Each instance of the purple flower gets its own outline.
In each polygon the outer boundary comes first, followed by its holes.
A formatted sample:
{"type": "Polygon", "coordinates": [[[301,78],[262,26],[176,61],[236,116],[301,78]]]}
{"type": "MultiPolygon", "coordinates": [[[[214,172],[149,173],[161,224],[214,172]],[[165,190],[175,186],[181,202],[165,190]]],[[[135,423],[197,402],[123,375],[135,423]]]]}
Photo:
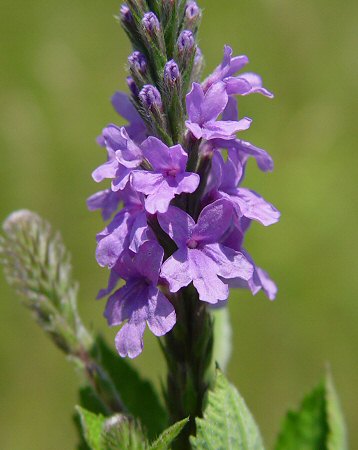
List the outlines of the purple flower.
{"type": "Polygon", "coordinates": [[[162,265],[161,275],[169,284],[170,291],[175,292],[192,282],[199,293],[200,300],[213,304],[227,299],[229,294],[228,286],[219,277],[227,279],[238,277],[248,281],[253,273],[253,267],[240,252],[230,249],[221,243],[226,232],[232,223],[233,211],[231,203],[226,200],[219,200],[204,208],[199,217],[197,223],[185,212],[175,207],[170,207],[167,213],[157,216],[162,229],[174,240],[179,249],[162,265]]]}
{"type": "Polygon", "coordinates": [[[100,191],[94,194],[87,199],[87,206],[90,211],[101,210],[103,220],[105,221],[109,219],[112,215],[118,208],[119,203],[121,199],[120,192],[114,192],[109,189],[105,189],[107,190],[100,191]]]}
{"type": "Polygon", "coordinates": [[[270,300],[274,300],[277,293],[277,287],[266,271],[256,265],[247,251],[242,248],[245,233],[249,227],[251,221],[244,218],[240,220],[240,221],[238,226],[233,228],[229,235],[227,237],[224,242],[225,245],[235,250],[240,251],[244,254],[247,260],[251,263],[254,268],[252,276],[249,280],[245,280],[238,278],[227,280],[227,282],[230,288],[242,288],[251,290],[252,294],[256,295],[261,289],[270,300]]]}
{"type": "Polygon", "coordinates": [[[214,177],[217,181],[218,185],[217,190],[217,195],[211,196],[214,198],[225,198],[231,201],[239,217],[243,216],[249,219],[258,221],[263,225],[267,226],[277,222],[280,217],[279,211],[255,192],[245,188],[238,187],[243,177],[244,171],[244,167],[240,160],[234,160],[229,153],[229,159],[225,162],[219,152],[214,152],[212,169],[214,172],[214,177]]]}
{"type": "Polygon", "coordinates": [[[144,207],[144,201],[143,196],[134,192],[128,185],[123,192],[123,197],[125,197],[124,208],[120,210],[104,230],[97,234],[97,241],[96,258],[99,266],[113,268],[123,253],[128,250],[138,252],[139,248],[147,241],[154,238],[154,234],[147,224],[147,216],[144,207]]]}
{"type": "Polygon", "coordinates": [[[133,22],[133,18],[132,14],[130,10],[126,4],[122,4],[120,8],[120,17],[124,24],[129,24],[133,22]]]}
{"type": "Polygon", "coordinates": [[[147,324],[155,336],[162,336],[172,329],[176,321],[175,311],[171,303],[157,287],[160,268],[164,253],[162,248],[153,240],[143,245],[137,254],[132,258],[127,253],[116,266],[116,270],[126,282],[125,286],[116,291],[108,300],[104,314],[110,326],[118,326],[127,320],[126,324],[122,326],[116,337],[115,342],[118,353],[123,357],[135,358],[142,352],[144,331],[147,324]]]}
{"type": "Polygon", "coordinates": [[[187,127],[197,139],[201,138],[208,140],[219,138],[226,140],[230,140],[235,138],[235,133],[249,128],[252,120],[246,117],[238,121],[217,121],[218,116],[224,112],[228,103],[228,96],[226,92],[226,85],[222,82],[217,82],[210,87],[205,94],[200,84],[194,83],[191,91],[186,97],[187,112],[190,119],[186,123],[187,127]]]}
{"type": "Polygon", "coordinates": [[[112,97],[111,101],[115,111],[129,122],[129,125],[125,126],[126,131],[131,139],[138,143],[142,142],[147,136],[147,131],[146,126],[143,120],[133,105],[130,99],[126,93],[122,92],[116,92],[112,97]]]}
{"type": "Polygon", "coordinates": [[[224,51],[224,57],[222,63],[215,70],[202,84],[204,92],[205,92],[214,84],[221,81],[225,82],[226,88],[228,95],[247,95],[253,93],[260,93],[268,97],[272,98],[273,94],[264,88],[263,89],[262,80],[260,76],[254,73],[244,73],[239,76],[233,76],[238,72],[249,62],[247,56],[243,55],[232,58],[233,51],[229,46],[225,46],[224,51]]]}
{"type": "Polygon", "coordinates": [[[112,190],[114,191],[123,190],[129,181],[131,173],[142,163],[143,157],[142,153],[139,147],[130,139],[126,130],[124,127],[120,128],[110,123],[103,131],[102,135],[104,139],[110,158],[108,162],[109,168],[105,165],[100,166],[95,172],[97,177],[106,178],[112,178],[112,190]]]}
{"type": "Polygon", "coordinates": [[[185,171],[188,158],[188,156],[180,145],[176,145],[172,147],[168,147],[161,141],[154,137],[149,137],[142,143],[141,147],[143,154],[147,161],[151,164],[153,171],[134,171],[132,177],[132,186],[137,191],[147,195],[145,202],[145,207],[148,212],[152,214],[159,212],[163,213],[167,211],[171,200],[178,194],[185,192],[190,193],[194,192],[197,188],[200,180],[199,175],[185,171]]]}

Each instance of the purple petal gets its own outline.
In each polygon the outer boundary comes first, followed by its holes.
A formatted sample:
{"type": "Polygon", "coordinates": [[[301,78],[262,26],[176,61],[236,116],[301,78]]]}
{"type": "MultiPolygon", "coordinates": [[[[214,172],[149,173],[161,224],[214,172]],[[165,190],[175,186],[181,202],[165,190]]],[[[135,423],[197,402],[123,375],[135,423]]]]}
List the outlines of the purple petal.
{"type": "Polygon", "coordinates": [[[219,138],[226,140],[232,140],[235,136],[236,132],[246,130],[251,126],[252,120],[246,117],[238,121],[218,121],[208,122],[204,124],[202,132],[203,138],[207,140],[215,139],[219,138]]]}
{"type": "Polygon", "coordinates": [[[180,194],[184,192],[187,193],[192,193],[196,190],[199,185],[200,181],[200,177],[198,174],[185,172],[180,174],[175,177],[176,186],[175,190],[176,194],[180,194]]]}
{"type": "Polygon", "coordinates": [[[99,291],[97,296],[96,299],[101,299],[105,297],[111,293],[115,287],[117,283],[120,278],[119,274],[114,270],[112,270],[111,269],[107,287],[108,288],[102,289],[99,291]]]}
{"type": "Polygon", "coordinates": [[[155,170],[161,171],[166,169],[171,168],[171,160],[169,152],[169,147],[165,145],[162,141],[155,137],[149,136],[141,145],[144,156],[148,160],[155,170]]]}
{"type": "Polygon", "coordinates": [[[175,196],[175,188],[171,187],[167,184],[166,180],[163,180],[162,184],[160,185],[158,189],[155,193],[148,195],[145,201],[145,208],[150,214],[161,213],[165,213],[168,209],[171,201],[175,196]]]}
{"type": "Polygon", "coordinates": [[[186,246],[186,242],[190,237],[195,224],[194,220],[185,212],[177,207],[171,206],[165,214],[158,214],[158,220],[161,227],[174,241],[179,247],[186,246]]]}
{"type": "Polygon", "coordinates": [[[243,254],[225,246],[220,244],[212,244],[204,246],[203,253],[213,260],[217,266],[217,275],[227,279],[239,277],[244,280],[248,280],[252,277],[254,270],[253,266],[246,258],[243,254]]]}
{"type": "Polygon", "coordinates": [[[230,66],[229,70],[225,73],[226,77],[230,77],[238,72],[249,63],[249,58],[245,55],[241,55],[231,59],[230,66]]]}
{"type": "Polygon", "coordinates": [[[252,88],[249,82],[245,79],[241,77],[229,77],[224,80],[226,87],[226,91],[228,95],[246,95],[252,91],[252,88]]]}
{"type": "Polygon", "coordinates": [[[125,189],[130,178],[131,172],[132,174],[132,169],[127,168],[117,163],[118,164],[114,179],[111,185],[111,189],[115,192],[125,189]]]}
{"type": "Polygon", "coordinates": [[[251,86],[251,90],[245,94],[242,95],[246,95],[252,93],[259,93],[270,98],[274,97],[273,93],[264,88],[263,87],[262,79],[261,78],[258,74],[254,73],[245,73],[241,75],[240,74],[240,78],[246,80],[251,86]]]}
{"type": "Polygon", "coordinates": [[[103,267],[108,266],[106,267],[112,268],[116,263],[118,259],[125,249],[129,231],[129,224],[130,216],[128,212],[123,210],[117,214],[111,223],[103,232],[98,235],[99,239],[96,251],[96,258],[99,265],[103,267]]]}
{"type": "Polygon", "coordinates": [[[115,156],[113,152],[112,153],[112,154],[107,162],[101,165],[92,172],[92,177],[96,182],[100,182],[104,180],[109,178],[110,179],[115,178],[116,172],[118,168],[118,162],[115,158],[115,156]]]}
{"type": "Polygon", "coordinates": [[[194,228],[192,234],[192,238],[206,244],[211,243],[218,242],[232,223],[233,209],[231,202],[224,199],[220,199],[205,207],[199,216],[197,224],[194,228]]]}
{"type": "Polygon", "coordinates": [[[181,145],[177,145],[170,147],[169,152],[169,153],[171,160],[171,167],[176,170],[181,172],[185,172],[186,167],[188,159],[188,156],[184,149],[183,149],[181,145]]]}
{"type": "Polygon", "coordinates": [[[244,203],[242,206],[244,210],[244,215],[248,218],[253,220],[257,220],[265,226],[268,226],[278,221],[280,217],[280,212],[271,204],[265,200],[255,192],[244,188],[239,188],[237,191],[238,200],[240,204],[244,203]]]}
{"type": "Polygon", "coordinates": [[[273,280],[269,277],[268,273],[259,267],[256,267],[256,272],[263,290],[266,295],[270,300],[274,300],[277,294],[278,289],[276,285],[273,280]]]}
{"type": "Polygon", "coordinates": [[[139,248],[146,242],[154,238],[154,234],[149,227],[147,222],[147,218],[145,212],[140,212],[137,216],[132,225],[131,230],[129,241],[129,249],[135,253],[138,253],[139,248]]]}
{"type": "Polygon", "coordinates": [[[202,105],[204,101],[204,93],[200,84],[197,83],[193,83],[191,92],[186,96],[186,107],[188,116],[191,122],[202,124],[202,105]]]}
{"type": "Polygon", "coordinates": [[[143,276],[147,281],[151,281],[153,285],[157,285],[161,265],[163,260],[164,252],[163,248],[159,244],[158,242],[153,240],[154,241],[149,241],[143,244],[134,258],[133,262],[139,274],[143,276]]]}
{"type": "Polygon", "coordinates": [[[137,357],[141,353],[143,349],[143,338],[145,327],[145,322],[141,322],[139,323],[128,323],[124,325],[118,333],[115,339],[115,344],[118,352],[121,357],[125,357],[127,356],[132,359],[137,357]]]}
{"type": "Polygon", "coordinates": [[[136,122],[141,121],[141,117],[132,103],[129,97],[126,93],[122,92],[116,92],[111,99],[112,105],[117,113],[127,120],[129,122],[136,122]]]}
{"type": "Polygon", "coordinates": [[[200,300],[213,304],[228,298],[229,292],[228,286],[219,279],[217,275],[217,264],[200,250],[196,249],[192,249],[188,251],[189,257],[189,271],[194,285],[198,292],[200,300]]]}
{"type": "Polygon", "coordinates": [[[90,211],[94,211],[100,209],[102,210],[102,216],[104,221],[108,220],[117,209],[120,201],[120,196],[116,193],[108,189],[106,190],[100,191],[94,194],[87,199],[87,206],[90,211]]]}
{"type": "Polygon", "coordinates": [[[176,314],[173,306],[161,291],[153,286],[150,290],[150,297],[148,303],[148,312],[147,323],[150,329],[154,335],[159,336],[163,336],[172,329],[176,322],[176,314]]]}
{"type": "MultiPolygon", "coordinates": [[[[212,85],[206,93],[202,107],[202,111],[201,118],[203,122],[208,122],[215,121],[219,115],[223,112],[227,104],[228,100],[228,96],[226,92],[226,86],[224,82],[219,82],[212,85]]],[[[193,119],[189,116],[192,121],[193,119]]]]}
{"type": "Polygon", "coordinates": [[[133,172],[132,178],[131,180],[131,184],[134,190],[141,192],[147,195],[151,194],[156,193],[163,183],[164,177],[161,173],[155,173],[147,171],[142,170],[138,170],[133,172]]]}
{"type": "Polygon", "coordinates": [[[222,119],[224,121],[238,121],[238,105],[237,100],[233,97],[229,97],[227,105],[224,111],[223,110],[222,119]]]}
{"type": "Polygon", "coordinates": [[[257,147],[250,143],[242,140],[236,140],[234,146],[238,151],[253,157],[255,158],[258,166],[264,172],[273,170],[273,161],[270,155],[266,151],[262,149],[257,147]]]}
{"type": "Polygon", "coordinates": [[[183,247],[178,250],[170,257],[163,263],[161,270],[161,277],[167,281],[169,285],[170,292],[177,292],[181,288],[185,286],[189,285],[192,280],[189,269],[188,250],[186,247],[183,247]]]}
{"type": "Polygon", "coordinates": [[[185,124],[186,126],[197,139],[201,139],[203,136],[203,130],[201,126],[196,123],[190,121],[186,121],[185,124]]]}

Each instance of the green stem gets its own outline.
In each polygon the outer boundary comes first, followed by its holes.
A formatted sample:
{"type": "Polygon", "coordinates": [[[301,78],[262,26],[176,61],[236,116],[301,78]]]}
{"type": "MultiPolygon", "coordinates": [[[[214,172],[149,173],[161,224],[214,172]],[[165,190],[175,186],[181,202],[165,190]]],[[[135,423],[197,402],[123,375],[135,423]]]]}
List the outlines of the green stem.
{"type": "Polygon", "coordinates": [[[173,450],[185,450],[191,448],[189,439],[190,435],[195,435],[196,428],[194,419],[203,415],[203,401],[208,385],[208,370],[211,364],[213,345],[213,330],[212,321],[204,303],[199,300],[198,295],[194,287],[190,285],[179,292],[172,300],[177,312],[177,323],[173,330],[164,337],[163,349],[168,365],[166,400],[171,422],[174,423],[186,417],[191,417],[188,424],[178,438],[173,446],[173,450]]]}

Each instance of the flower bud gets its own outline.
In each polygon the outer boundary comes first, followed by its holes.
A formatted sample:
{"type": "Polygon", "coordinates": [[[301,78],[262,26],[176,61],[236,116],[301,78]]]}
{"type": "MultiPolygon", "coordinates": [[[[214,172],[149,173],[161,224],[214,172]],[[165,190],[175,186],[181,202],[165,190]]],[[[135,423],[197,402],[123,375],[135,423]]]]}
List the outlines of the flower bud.
{"type": "Polygon", "coordinates": [[[201,19],[201,10],[198,6],[196,2],[193,0],[189,0],[187,3],[185,11],[184,20],[184,27],[189,30],[193,31],[195,34],[197,30],[201,19]]]}
{"type": "Polygon", "coordinates": [[[172,61],[167,62],[164,69],[164,80],[167,85],[171,86],[177,83],[177,82],[180,78],[180,73],[179,68],[177,64],[174,60],[170,60],[172,61]]]}
{"type": "Polygon", "coordinates": [[[177,41],[177,45],[179,53],[183,53],[185,52],[187,53],[192,51],[195,45],[195,39],[193,33],[189,30],[183,30],[180,34],[178,39],[177,41]]]}
{"type": "Polygon", "coordinates": [[[154,36],[160,31],[160,24],[158,19],[156,15],[152,12],[147,12],[144,16],[142,20],[142,24],[145,30],[149,35],[153,37],[154,36]]]}
{"type": "Polygon", "coordinates": [[[147,69],[147,61],[144,55],[140,52],[139,51],[135,51],[128,57],[128,61],[130,69],[134,74],[144,75],[146,73],[147,69]]]}
{"type": "Polygon", "coordinates": [[[149,110],[154,109],[161,109],[162,105],[161,95],[156,87],[152,85],[145,85],[142,89],[139,94],[139,97],[143,106],[147,109],[149,110]]]}
{"type": "Polygon", "coordinates": [[[129,8],[126,4],[122,4],[120,8],[120,18],[123,24],[129,24],[133,23],[133,16],[129,8]]]}
{"type": "Polygon", "coordinates": [[[130,91],[135,98],[138,97],[139,93],[139,91],[138,87],[133,78],[129,76],[126,80],[127,82],[128,87],[130,91]]]}

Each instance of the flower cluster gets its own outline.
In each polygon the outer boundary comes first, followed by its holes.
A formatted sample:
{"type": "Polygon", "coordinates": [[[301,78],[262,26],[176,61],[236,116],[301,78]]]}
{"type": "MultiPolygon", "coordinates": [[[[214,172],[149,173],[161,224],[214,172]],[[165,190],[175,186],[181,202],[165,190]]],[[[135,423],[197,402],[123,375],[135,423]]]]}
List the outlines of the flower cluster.
{"type": "Polygon", "coordinates": [[[123,325],[116,338],[116,346],[120,355],[134,358],[142,352],[145,325],[158,337],[168,333],[177,322],[173,300],[180,290],[192,283],[200,300],[212,305],[227,300],[230,286],[250,289],[254,295],[261,289],[271,300],[276,296],[276,286],[265,271],[258,267],[243,246],[245,234],[253,220],[267,226],[279,221],[279,211],[254,191],[241,187],[248,159],[253,156],[262,171],[272,171],[273,161],[266,151],[236,137],[238,133],[250,128],[252,120],[246,117],[239,118],[236,97],[256,93],[272,98],[271,93],[262,86],[261,78],[253,73],[239,73],[249,61],[246,56],[233,56],[231,47],[225,46],[223,62],[200,84],[200,76],[203,63],[202,54],[196,43],[196,35],[202,12],[194,1],[165,0],[161,2],[132,0],[121,6],[119,19],[135,49],[128,59],[129,76],[127,80],[130,93],[116,92],[112,99],[113,108],[129,123],[121,127],[110,123],[103,131],[97,142],[107,151],[107,161],[93,172],[94,181],[112,180],[110,187],[88,198],[89,210],[101,210],[104,220],[113,219],[98,235],[96,257],[99,265],[110,269],[108,288],[99,291],[99,299],[110,294],[104,314],[111,326],[123,325]],[[115,291],[119,279],[126,281],[123,286],[115,291]]]}

